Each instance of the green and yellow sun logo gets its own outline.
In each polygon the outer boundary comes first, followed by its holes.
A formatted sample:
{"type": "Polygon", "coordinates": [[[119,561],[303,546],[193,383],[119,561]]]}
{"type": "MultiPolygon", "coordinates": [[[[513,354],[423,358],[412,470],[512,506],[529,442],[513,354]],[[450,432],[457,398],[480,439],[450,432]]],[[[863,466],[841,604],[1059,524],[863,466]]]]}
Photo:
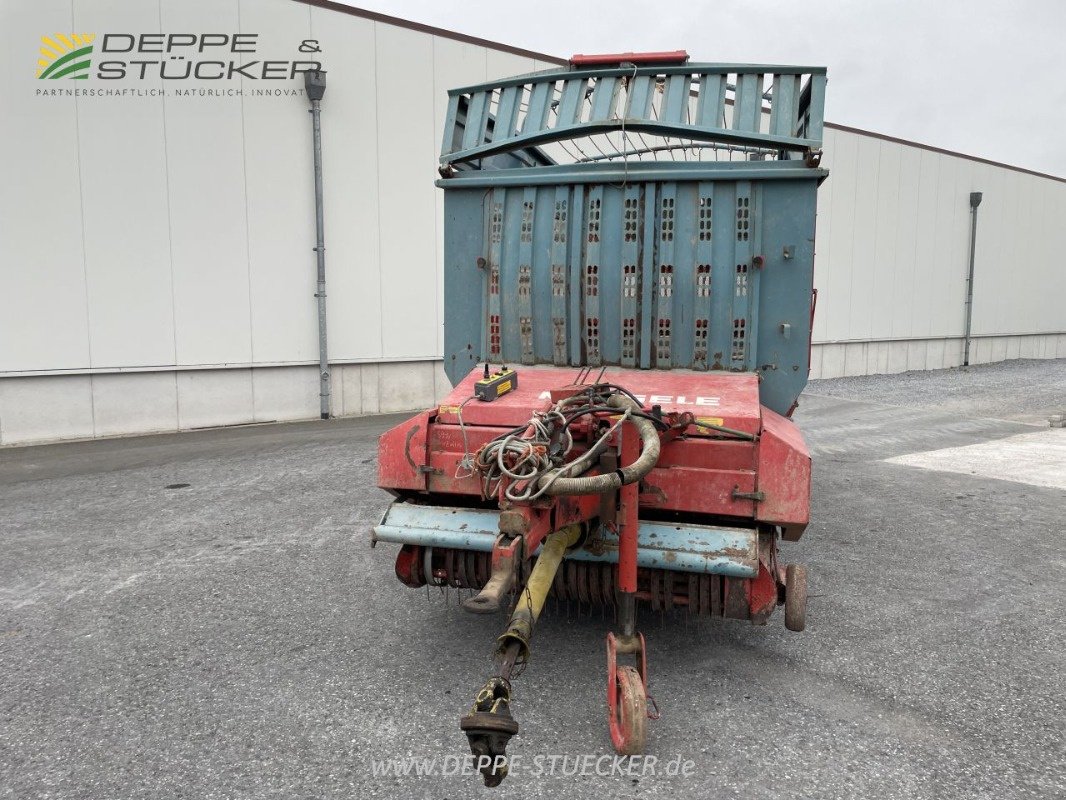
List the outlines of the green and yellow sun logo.
{"type": "Polygon", "coordinates": [[[37,62],[37,78],[42,79],[57,79],[66,77],[73,79],[85,79],[89,77],[90,62],[95,34],[67,34],[57,33],[51,36],[46,35],[41,38],[40,56],[37,62]]]}

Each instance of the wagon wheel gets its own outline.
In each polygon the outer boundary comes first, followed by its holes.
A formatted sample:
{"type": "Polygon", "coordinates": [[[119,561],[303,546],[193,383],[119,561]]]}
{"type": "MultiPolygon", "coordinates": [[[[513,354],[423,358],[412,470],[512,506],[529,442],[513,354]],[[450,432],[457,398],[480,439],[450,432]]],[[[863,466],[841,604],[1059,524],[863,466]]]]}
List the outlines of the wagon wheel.
{"type": "Polygon", "coordinates": [[[797,564],[789,564],[786,569],[785,590],[785,625],[787,629],[797,632],[802,632],[805,628],[807,601],[807,570],[805,565],[797,564]]]}
{"type": "Polygon", "coordinates": [[[635,755],[643,752],[646,740],[647,701],[643,681],[637,669],[632,666],[619,666],[616,673],[617,689],[617,704],[610,722],[612,741],[616,751],[621,755],[635,755]]]}

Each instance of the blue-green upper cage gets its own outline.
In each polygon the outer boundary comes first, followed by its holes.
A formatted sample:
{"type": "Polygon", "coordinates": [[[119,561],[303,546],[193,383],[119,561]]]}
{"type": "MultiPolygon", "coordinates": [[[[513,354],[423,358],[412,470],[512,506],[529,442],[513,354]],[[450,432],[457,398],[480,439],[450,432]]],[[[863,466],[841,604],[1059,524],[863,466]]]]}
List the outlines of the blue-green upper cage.
{"type": "Polygon", "coordinates": [[[824,68],[678,63],[665,65],[552,70],[450,91],[438,186],[445,188],[445,370],[454,384],[479,362],[759,372],[762,403],[782,414],[790,410],[807,380],[811,325],[816,189],[828,172],[818,168],[826,77],[824,68]]]}

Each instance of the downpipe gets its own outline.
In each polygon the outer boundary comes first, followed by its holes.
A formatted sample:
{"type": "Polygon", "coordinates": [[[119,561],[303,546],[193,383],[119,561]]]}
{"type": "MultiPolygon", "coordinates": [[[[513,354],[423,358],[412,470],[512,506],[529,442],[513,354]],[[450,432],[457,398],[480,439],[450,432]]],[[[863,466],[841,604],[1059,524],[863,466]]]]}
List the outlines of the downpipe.
{"type": "Polygon", "coordinates": [[[983,198],[982,192],[971,192],[969,198],[971,213],[971,222],[968,273],[966,284],[964,339],[964,355],[963,366],[969,366],[970,360],[973,296],[973,286],[975,263],[975,256],[977,221],[977,210],[983,198]]]}
{"type": "Polygon", "coordinates": [[[321,133],[321,102],[325,89],[326,73],[322,70],[305,72],[305,88],[310,99],[312,120],[316,227],[316,243],[317,273],[316,292],[318,320],[320,397],[320,417],[325,420],[331,417],[331,379],[328,358],[326,308],[325,255],[324,230],[323,187],[321,133]]]}

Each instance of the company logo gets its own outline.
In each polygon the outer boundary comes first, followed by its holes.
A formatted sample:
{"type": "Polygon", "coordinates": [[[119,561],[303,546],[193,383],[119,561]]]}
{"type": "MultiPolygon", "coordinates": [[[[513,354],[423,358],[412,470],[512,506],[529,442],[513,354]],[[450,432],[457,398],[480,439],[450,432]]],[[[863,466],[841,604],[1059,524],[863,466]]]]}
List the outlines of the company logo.
{"type": "MultiPolygon", "coordinates": [[[[293,80],[302,72],[321,70],[321,62],[314,60],[256,58],[259,34],[166,34],[160,33],[128,34],[104,33],[98,51],[104,57],[90,74],[95,34],[57,34],[42,36],[37,76],[40,80],[61,78],[86,79],[91,75],[98,79],[113,80],[126,78],[176,80],[230,80],[242,78],[254,80],[293,80]]],[[[322,52],[316,39],[301,41],[297,49],[301,53],[312,54],[322,52]]]]}
{"type": "Polygon", "coordinates": [[[56,33],[51,36],[45,35],[41,37],[40,55],[37,62],[37,79],[55,79],[66,78],[83,80],[89,77],[95,34],[70,34],[56,33]]]}
{"type": "Polygon", "coordinates": [[[35,84],[34,95],[40,97],[244,97],[291,96],[304,93],[304,89],[293,86],[302,73],[321,71],[319,40],[309,39],[264,47],[267,52],[260,54],[260,35],[256,33],[123,33],[99,32],[92,34],[54,34],[42,36],[36,75],[38,79],[92,79],[90,84],[35,84]]]}

